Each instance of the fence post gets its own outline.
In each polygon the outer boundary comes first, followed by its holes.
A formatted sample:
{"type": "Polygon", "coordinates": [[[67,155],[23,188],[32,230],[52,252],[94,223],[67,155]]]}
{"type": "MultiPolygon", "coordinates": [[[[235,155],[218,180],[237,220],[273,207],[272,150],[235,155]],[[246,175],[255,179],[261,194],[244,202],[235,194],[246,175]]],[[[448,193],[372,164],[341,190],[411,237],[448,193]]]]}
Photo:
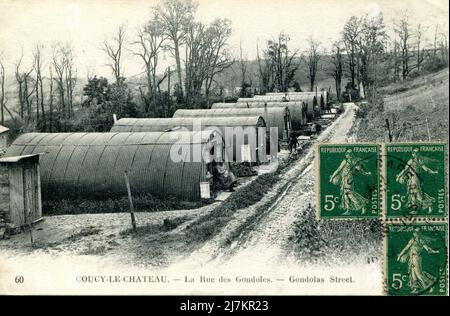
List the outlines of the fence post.
{"type": "Polygon", "coordinates": [[[392,133],[390,127],[389,119],[386,118],[385,121],[386,121],[386,125],[388,132],[389,142],[392,142],[393,138],[392,133]]]}
{"type": "Polygon", "coordinates": [[[130,205],[130,209],[131,221],[133,231],[136,231],[136,223],[135,219],[133,202],[132,198],[130,185],[127,170],[126,172],[125,170],[124,175],[127,191],[128,197],[130,205]]]}
{"type": "Polygon", "coordinates": [[[429,127],[428,118],[426,118],[426,124],[428,137],[428,141],[431,141],[431,136],[429,127]]]}

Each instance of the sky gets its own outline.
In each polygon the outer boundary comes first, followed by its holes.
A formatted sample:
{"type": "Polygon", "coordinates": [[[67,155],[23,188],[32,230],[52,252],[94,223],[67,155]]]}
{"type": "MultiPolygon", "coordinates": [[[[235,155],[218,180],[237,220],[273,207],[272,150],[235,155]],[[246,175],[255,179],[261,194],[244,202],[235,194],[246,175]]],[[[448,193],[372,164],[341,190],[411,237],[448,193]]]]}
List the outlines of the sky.
{"type": "MultiPolygon", "coordinates": [[[[338,38],[345,22],[352,15],[360,16],[382,12],[388,25],[406,9],[411,18],[411,22],[430,26],[427,37],[432,38],[435,24],[441,25],[443,30],[448,30],[449,0],[249,0],[198,0],[199,5],[196,18],[206,24],[218,17],[227,18],[232,21],[233,34],[229,41],[232,52],[237,56],[241,42],[245,57],[251,59],[256,57],[256,42],[261,43],[283,31],[289,34],[291,38],[290,47],[306,50],[307,46],[306,41],[310,36],[321,42],[323,50],[328,48],[330,43],[338,38]]],[[[159,1],[155,0],[0,0],[0,53],[5,61],[6,71],[11,75],[14,68],[14,63],[24,52],[24,65],[31,63],[33,47],[38,43],[44,46],[44,56],[50,57],[52,45],[57,42],[70,42],[75,50],[78,76],[87,76],[88,72],[110,77],[110,71],[106,66],[107,60],[100,48],[105,40],[111,37],[121,24],[127,25],[127,38],[132,39],[138,27],[148,21],[151,15],[151,8],[159,1]]],[[[124,63],[124,75],[128,77],[142,74],[142,66],[136,57],[127,51],[124,63]]],[[[175,64],[171,57],[165,56],[161,63],[161,67],[173,66],[175,64]]]]}

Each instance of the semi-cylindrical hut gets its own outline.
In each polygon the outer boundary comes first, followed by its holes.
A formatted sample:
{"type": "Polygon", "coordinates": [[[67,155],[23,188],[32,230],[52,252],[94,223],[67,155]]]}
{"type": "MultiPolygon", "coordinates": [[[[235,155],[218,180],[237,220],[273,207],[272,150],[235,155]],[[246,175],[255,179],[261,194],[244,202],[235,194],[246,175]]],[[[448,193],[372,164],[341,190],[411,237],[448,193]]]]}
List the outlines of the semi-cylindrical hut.
{"type": "MultiPolygon", "coordinates": [[[[285,103],[294,102],[304,102],[306,105],[306,111],[308,122],[314,120],[317,111],[319,111],[319,105],[316,96],[312,94],[296,95],[287,98],[283,95],[274,95],[273,96],[267,95],[256,95],[253,102],[287,102],[285,103]]],[[[238,98],[238,102],[244,102],[245,103],[249,102],[248,99],[243,100],[238,98]]]]}
{"type": "Polygon", "coordinates": [[[200,200],[200,183],[208,181],[206,175],[208,171],[212,173],[214,162],[205,159],[204,153],[214,154],[220,151],[224,152],[223,143],[217,140],[217,133],[213,132],[149,132],[147,133],[26,133],[17,138],[9,148],[6,155],[13,156],[42,153],[40,161],[42,192],[43,199],[54,199],[75,197],[96,198],[114,197],[127,195],[124,173],[128,173],[132,194],[150,194],[161,197],[174,196],[184,200],[200,200]]]}
{"type": "MultiPolygon", "coordinates": [[[[266,139],[266,135],[259,135],[259,127],[266,127],[265,120],[260,116],[237,116],[233,117],[187,117],[165,118],[124,118],[115,122],[110,132],[156,132],[182,130],[196,131],[205,130],[214,130],[220,132],[225,143],[227,161],[238,161],[243,159],[244,154],[238,152],[242,150],[242,145],[250,146],[250,160],[254,162],[258,161],[258,151],[261,150],[265,154],[266,139]],[[231,137],[227,137],[227,133],[232,133],[231,137]],[[252,135],[254,139],[249,139],[252,135]]],[[[247,150],[246,146],[243,150],[247,150]]]]}
{"type": "Polygon", "coordinates": [[[288,107],[290,116],[293,130],[300,130],[307,122],[307,107],[306,103],[293,101],[291,102],[283,102],[275,101],[263,102],[257,99],[257,102],[243,102],[243,101],[235,103],[214,103],[211,107],[212,109],[227,108],[254,108],[275,107],[288,107]]]}
{"type": "Polygon", "coordinates": [[[276,127],[278,131],[278,135],[279,139],[286,140],[288,139],[291,128],[291,121],[289,109],[286,107],[265,107],[261,108],[238,108],[216,109],[206,109],[192,110],[180,109],[175,112],[173,118],[184,117],[225,117],[248,116],[260,116],[264,118],[267,128],[276,127]]]}
{"type": "Polygon", "coordinates": [[[321,106],[322,107],[326,107],[328,103],[328,91],[326,90],[319,90],[319,91],[293,92],[286,92],[288,93],[282,92],[266,93],[266,96],[281,96],[281,97],[285,96],[289,99],[294,99],[299,96],[306,95],[313,95],[318,97],[318,102],[321,106]]]}

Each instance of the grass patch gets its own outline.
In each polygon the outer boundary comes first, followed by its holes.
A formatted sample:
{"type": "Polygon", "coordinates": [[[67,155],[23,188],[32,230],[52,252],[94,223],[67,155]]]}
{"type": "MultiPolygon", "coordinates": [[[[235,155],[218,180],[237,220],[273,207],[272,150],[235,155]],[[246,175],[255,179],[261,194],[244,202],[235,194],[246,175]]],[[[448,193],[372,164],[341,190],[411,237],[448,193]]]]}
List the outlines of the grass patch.
{"type": "Polygon", "coordinates": [[[188,240],[195,242],[204,242],[216,234],[227,224],[231,217],[238,209],[242,209],[254,204],[261,200],[264,196],[274,185],[279,179],[279,173],[268,173],[260,176],[252,182],[236,191],[226,200],[209,213],[188,226],[186,230],[186,236],[188,240]]]}
{"type": "Polygon", "coordinates": [[[94,245],[91,243],[89,243],[87,247],[87,248],[80,252],[80,255],[104,255],[107,250],[106,246],[102,245],[94,245]]]}
{"type": "Polygon", "coordinates": [[[377,220],[351,220],[333,221],[327,220],[317,221],[313,207],[310,207],[305,210],[304,214],[294,225],[294,234],[290,237],[293,247],[294,253],[304,262],[308,262],[313,263],[319,261],[330,262],[349,263],[354,259],[355,255],[366,254],[371,250],[378,248],[382,240],[382,228],[381,221],[377,220]]]}
{"type": "Polygon", "coordinates": [[[70,236],[65,239],[66,241],[70,241],[73,242],[78,240],[84,237],[95,235],[97,235],[101,230],[102,229],[93,226],[89,226],[81,229],[81,231],[70,236]]]}
{"type": "Polygon", "coordinates": [[[238,177],[246,177],[255,176],[257,175],[257,171],[253,168],[252,163],[248,162],[231,162],[230,164],[233,174],[238,177]]]}
{"type": "Polygon", "coordinates": [[[389,120],[394,142],[410,141],[426,141],[430,139],[433,141],[441,140],[440,141],[448,142],[448,133],[449,123],[448,119],[449,99],[449,92],[448,69],[437,73],[381,88],[380,91],[384,94],[383,101],[383,108],[377,108],[370,104],[363,106],[357,111],[358,127],[356,134],[358,140],[363,141],[388,141],[388,134],[386,124],[386,119],[389,120]]]}
{"type": "Polygon", "coordinates": [[[119,233],[122,236],[132,235],[135,237],[140,237],[159,233],[166,232],[170,231],[176,228],[181,224],[188,220],[191,217],[187,216],[177,217],[173,219],[164,219],[162,223],[156,224],[148,224],[144,226],[137,226],[135,232],[131,227],[119,233]]]}
{"type": "MultiPolygon", "coordinates": [[[[275,173],[269,173],[261,175],[252,182],[236,191],[226,200],[209,213],[188,226],[186,232],[186,239],[195,242],[205,242],[220,231],[226,225],[237,210],[246,208],[258,202],[264,197],[266,193],[270,191],[280,179],[282,172],[301,156],[304,151],[311,146],[306,143],[302,148],[289,155],[289,157],[280,163],[275,173]]],[[[228,242],[239,235],[244,228],[254,221],[272,205],[274,199],[272,199],[264,204],[237,229],[235,231],[228,242]]],[[[276,193],[275,198],[279,195],[276,193]]]]}
{"type": "MultiPolygon", "coordinates": [[[[109,213],[126,212],[130,210],[129,202],[127,197],[121,197],[119,198],[95,199],[76,198],[70,199],[53,200],[43,199],[43,214],[48,215],[76,214],[93,213],[109,213]]],[[[182,209],[192,209],[200,207],[204,205],[202,201],[196,202],[190,202],[180,201],[178,198],[169,196],[163,199],[158,198],[150,195],[133,197],[133,203],[136,212],[153,212],[182,209]]]]}

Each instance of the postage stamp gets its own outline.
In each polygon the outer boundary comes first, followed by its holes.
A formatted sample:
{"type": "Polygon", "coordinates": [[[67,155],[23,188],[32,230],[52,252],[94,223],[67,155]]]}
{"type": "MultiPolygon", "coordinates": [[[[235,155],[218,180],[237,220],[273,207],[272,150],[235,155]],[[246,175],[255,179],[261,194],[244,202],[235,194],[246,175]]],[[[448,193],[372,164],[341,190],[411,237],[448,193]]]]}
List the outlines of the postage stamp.
{"type": "Polygon", "coordinates": [[[448,290],[447,263],[447,234],[448,228],[447,223],[416,223],[407,224],[403,223],[391,223],[387,224],[387,232],[385,248],[385,289],[387,295],[398,295],[402,296],[413,295],[446,295],[448,290]]]}
{"type": "Polygon", "coordinates": [[[447,213],[446,180],[446,164],[445,160],[446,146],[444,143],[400,143],[398,144],[385,144],[385,151],[384,176],[386,183],[386,194],[385,201],[386,219],[405,217],[445,217],[447,213]]]}
{"type": "Polygon", "coordinates": [[[364,144],[318,144],[316,147],[316,165],[318,174],[316,195],[317,201],[317,212],[319,218],[330,219],[369,218],[377,218],[380,214],[380,144],[364,144]]]}

